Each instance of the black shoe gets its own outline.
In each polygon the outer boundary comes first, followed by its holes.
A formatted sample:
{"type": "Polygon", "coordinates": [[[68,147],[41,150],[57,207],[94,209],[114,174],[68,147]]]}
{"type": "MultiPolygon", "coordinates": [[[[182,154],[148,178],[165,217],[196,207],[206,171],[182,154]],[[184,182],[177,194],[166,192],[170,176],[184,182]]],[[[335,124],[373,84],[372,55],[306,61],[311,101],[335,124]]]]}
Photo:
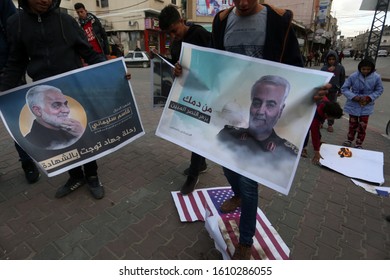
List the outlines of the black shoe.
{"type": "MultiPolygon", "coordinates": [[[[205,164],[202,166],[201,167],[199,171],[199,174],[207,172],[208,168],[207,164],[205,164]]],[[[184,170],[183,173],[184,175],[188,176],[189,174],[189,172],[190,168],[188,168],[184,170]]]]}
{"type": "Polygon", "coordinates": [[[390,222],[390,215],[389,215],[384,218],[389,222],[390,222]]]}
{"type": "Polygon", "coordinates": [[[85,184],[85,179],[83,178],[77,179],[73,178],[69,178],[67,182],[62,186],[59,188],[58,189],[55,195],[56,198],[60,198],[67,195],[80,187],[85,184]]]}
{"type": "Polygon", "coordinates": [[[97,176],[91,176],[87,178],[87,182],[89,186],[89,189],[92,195],[95,199],[102,199],[104,196],[105,192],[102,184],[97,176]]]}
{"type": "Polygon", "coordinates": [[[199,178],[197,177],[192,176],[188,176],[185,182],[182,187],[181,186],[180,193],[183,195],[187,195],[193,192],[195,188],[199,181],[199,178]]]}
{"type": "Polygon", "coordinates": [[[40,173],[35,164],[33,161],[29,160],[30,161],[26,161],[22,162],[22,167],[24,171],[26,179],[27,179],[28,183],[32,184],[38,181],[40,177],[40,173]]]}

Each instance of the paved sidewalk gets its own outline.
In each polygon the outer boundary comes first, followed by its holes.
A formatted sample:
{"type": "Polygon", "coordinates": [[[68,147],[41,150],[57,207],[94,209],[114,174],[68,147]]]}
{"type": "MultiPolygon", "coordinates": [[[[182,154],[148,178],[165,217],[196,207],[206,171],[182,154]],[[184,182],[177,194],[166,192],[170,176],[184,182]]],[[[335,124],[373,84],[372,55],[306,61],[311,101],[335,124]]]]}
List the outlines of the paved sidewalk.
{"type": "MultiPolygon", "coordinates": [[[[65,173],[52,178],[42,177],[38,183],[31,185],[26,184],[13,143],[2,123],[0,123],[0,259],[195,259],[221,259],[202,222],[190,223],[181,223],[169,191],[178,190],[185,179],[181,172],[189,165],[190,152],[155,136],[155,132],[162,109],[151,109],[149,94],[149,82],[138,80],[137,74],[144,69],[132,70],[133,75],[132,82],[146,135],[116,152],[98,160],[100,177],[105,186],[106,196],[103,200],[95,201],[84,187],[61,199],[54,199],[55,190],[68,179],[65,173]]],[[[350,179],[328,169],[312,165],[309,158],[300,161],[290,194],[285,196],[260,186],[260,207],[291,250],[290,259],[390,259],[390,224],[384,220],[384,215],[390,215],[390,198],[382,198],[367,192],[353,184],[350,179]]],[[[390,162],[389,158],[390,140],[369,129],[364,147],[372,150],[385,152],[385,184],[390,186],[390,162]]],[[[219,166],[209,161],[210,170],[200,176],[199,188],[228,185],[219,166]]],[[[347,119],[336,120],[334,133],[322,132],[325,141],[332,144],[341,144],[346,138],[347,119]]]]}

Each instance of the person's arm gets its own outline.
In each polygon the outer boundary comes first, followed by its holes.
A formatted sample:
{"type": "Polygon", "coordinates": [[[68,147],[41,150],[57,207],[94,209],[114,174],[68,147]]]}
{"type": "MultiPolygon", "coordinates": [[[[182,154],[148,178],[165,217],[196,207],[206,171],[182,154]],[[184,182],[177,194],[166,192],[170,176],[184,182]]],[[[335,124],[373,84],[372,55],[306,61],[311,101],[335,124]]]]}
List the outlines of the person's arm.
{"type": "MultiPolygon", "coordinates": [[[[312,159],[312,163],[315,164],[319,164],[319,161],[322,157],[320,153],[321,139],[320,131],[321,125],[320,119],[314,118],[310,127],[310,130],[313,148],[314,150],[314,154],[312,159]]],[[[318,111],[321,108],[317,108],[318,111]]],[[[324,106],[320,104],[319,106],[324,106]]]]}
{"type": "Polygon", "coordinates": [[[13,18],[12,22],[8,21],[7,28],[7,42],[9,49],[9,54],[7,63],[5,68],[4,73],[0,87],[0,91],[4,91],[15,87],[19,85],[22,78],[24,77],[29,60],[28,54],[27,53],[22,42],[19,42],[19,38],[17,30],[14,23],[19,19],[13,18]]]}
{"type": "Polygon", "coordinates": [[[345,70],[344,66],[341,65],[340,78],[339,76],[340,86],[341,88],[345,82],[345,76],[346,78],[345,70]]]}
{"type": "Polygon", "coordinates": [[[95,17],[96,21],[97,24],[99,29],[99,33],[102,39],[102,44],[103,52],[106,56],[110,56],[110,48],[108,38],[105,30],[100,21],[97,17],[95,17]]]}
{"type": "Polygon", "coordinates": [[[383,92],[384,88],[383,87],[382,81],[379,75],[374,73],[372,74],[375,74],[375,80],[374,87],[372,91],[368,96],[371,100],[371,101],[375,101],[383,92]]]}
{"type": "Polygon", "coordinates": [[[76,36],[75,41],[75,47],[78,53],[84,61],[90,65],[105,61],[106,61],[105,57],[103,55],[99,54],[93,50],[92,46],[90,45],[88,41],[85,33],[83,29],[79,27],[79,26],[75,20],[74,19],[71,23],[73,30],[76,34],[74,35],[76,36]]]}
{"type": "Polygon", "coordinates": [[[11,0],[2,0],[2,7],[0,7],[1,15],[2,18],[1,19],[3,26],[6,26],[6,21],[9,17],[15,13],[16,13],[16,8],[14,4],[11,0]]]}
{"type": "Polygon", "coordinates": [[[345,81],[341,89],[342,94],[349,100],[353,100],[358,102],[360,100],[356,100],[360,97],[359,96],[351,91],[351,88],[353,84],[353,79],[357,79],[358,78],[357,75],[353,74],[345,81]]]}

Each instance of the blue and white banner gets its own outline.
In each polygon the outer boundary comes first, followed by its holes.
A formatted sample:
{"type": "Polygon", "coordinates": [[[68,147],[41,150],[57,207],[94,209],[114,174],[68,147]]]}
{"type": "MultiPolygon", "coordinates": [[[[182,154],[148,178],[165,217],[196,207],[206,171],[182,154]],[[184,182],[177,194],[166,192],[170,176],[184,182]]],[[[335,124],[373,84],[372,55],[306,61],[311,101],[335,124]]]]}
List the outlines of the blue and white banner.
{"type": "Polygon", "coordinates": [[[1,117],[11,136],[38,164],[41,169],[50,177],[75,167],[104,156],[122,147],[143,135],[144,131],[140,118],[130,82],[125,77],[127,71],[122,57],[94,65],[82,68],[32,83],[4,92],[0,93],[0,103],[1,117]]]}
{"type": "MultiPolygon", "coordinates": [[[[156,132],[158,136],[168,140],[284,194],[288,194],[299,161],[301,148],[315,112],[315,104],[312,98],[316,89],[327,83],[331,77],[330,73],[296,67],[217,50],[205,48],[183,43],[180,61],[183,68],[183,75],[175,79],[156,132]],[[252,101],[251,88],[260,78],[273,76],[280,80],[287,80],[290,85],[289,93],[284,102],[279,102],[277,115],[257,111],[256,107],[262,107],[260,100],[252,101]],[[268,138],[260,141],[260,137],[254,136],[252,127],[273,131],[268,138]]],[[[273,100],[267,100],[267,112],[276,106],[273,100]]]]}

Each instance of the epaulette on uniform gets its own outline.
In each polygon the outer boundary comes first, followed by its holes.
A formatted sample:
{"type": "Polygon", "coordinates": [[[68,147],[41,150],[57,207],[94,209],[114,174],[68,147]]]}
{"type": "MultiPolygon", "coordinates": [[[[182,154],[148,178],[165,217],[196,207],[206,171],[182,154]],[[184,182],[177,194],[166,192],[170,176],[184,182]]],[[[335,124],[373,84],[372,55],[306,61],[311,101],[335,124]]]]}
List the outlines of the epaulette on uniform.
{"type": "Polygon", "coordinates": [[[296,146],[290,142],[286,140],[285,140],[284,144],[287,148],[292,150],[295,154],[298,154],[299,150],[297,146],[296,146]]]}

